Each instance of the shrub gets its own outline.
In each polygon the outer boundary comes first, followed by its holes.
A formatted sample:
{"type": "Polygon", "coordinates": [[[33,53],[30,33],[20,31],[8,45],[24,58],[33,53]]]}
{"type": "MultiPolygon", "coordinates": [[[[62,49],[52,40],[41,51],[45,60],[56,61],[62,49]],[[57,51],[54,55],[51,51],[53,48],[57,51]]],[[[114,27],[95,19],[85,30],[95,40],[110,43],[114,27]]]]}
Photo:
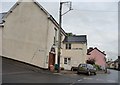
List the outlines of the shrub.
{"type": "Polygon", "coordinates": [[[95,59],[90,59],[86,61],[87,64],[91,64],[94,65],[95,63],[95,59]]]}
{"type": "Polygon", "coordinates": [[[99,65],[95,64],[93,65],[97,70],[101,70],[101,67],[99,65]]]}

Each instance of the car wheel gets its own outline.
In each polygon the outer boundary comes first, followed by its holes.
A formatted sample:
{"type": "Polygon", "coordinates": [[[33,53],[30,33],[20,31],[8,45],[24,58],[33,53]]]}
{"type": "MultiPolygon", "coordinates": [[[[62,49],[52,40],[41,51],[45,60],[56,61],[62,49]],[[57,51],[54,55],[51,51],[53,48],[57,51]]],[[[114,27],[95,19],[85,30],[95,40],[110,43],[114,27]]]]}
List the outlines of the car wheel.
{"type": "Polygon", "coordinates": [[[89,70],[88,73],[89,77],[91,73],[89,70]]]}
{"type": "Polygon", "coordinates": [[[77,74],[80,74],[78,71],[77,74]]]}
{"type": "Polygon", "coordinates": [[[94,72],[94,75],[96,75],[96,72],[94,72]]]}
{"type": "Polygon", "coordinates": [[[73,71],[73,68],[71,68],[71,71],[73,71]]]}

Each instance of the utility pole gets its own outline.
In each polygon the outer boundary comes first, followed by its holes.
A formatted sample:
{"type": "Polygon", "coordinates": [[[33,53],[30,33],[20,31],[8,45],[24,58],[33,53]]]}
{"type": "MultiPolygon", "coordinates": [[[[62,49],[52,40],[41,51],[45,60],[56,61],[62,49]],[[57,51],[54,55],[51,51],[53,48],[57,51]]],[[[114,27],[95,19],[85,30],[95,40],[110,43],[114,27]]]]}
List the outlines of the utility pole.
{"type": "Polygon", "coordinates": [[[59,74],[60,70],[60,61],[61,47],[61,30],[62,26],[61,28],[62,20],[62,15],[64,15],[71,10],[72,10],[71,7],[71,2],[60,2],[59,16],[59,24],[58,37],[58,52],[57,50],[58,56],[57,60],[58,66],[58,70],[57,71],[59,74]],[[65,3],[70,3],[70,7],[68,11],[63,14],[62,13],[62,5],[65,3]]]}

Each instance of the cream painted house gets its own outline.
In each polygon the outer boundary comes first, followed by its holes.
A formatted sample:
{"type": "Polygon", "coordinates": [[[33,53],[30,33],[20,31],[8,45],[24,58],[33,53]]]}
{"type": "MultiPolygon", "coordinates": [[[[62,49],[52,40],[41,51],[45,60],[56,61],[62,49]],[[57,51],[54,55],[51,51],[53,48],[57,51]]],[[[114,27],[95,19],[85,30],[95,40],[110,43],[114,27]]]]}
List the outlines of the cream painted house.
{"type": "Polygon", "coordinates": [[[85,63],[86,59],[87,47],[87,39],[86,35],[82,35],[76,36],[78,35],[72,35],[74,36],[69,36],[65,37],[64,41],[63,42],[62,52],[61,61],[61,67],[64,67],[64,69],[69,70],[70,70],[76,67],[81,63],[85,63]]]}
{"type": "MultiPolygon", "coordinates": [[[[24,0],[20,0],[22,1],[17,2],[7,13],[3,18],[5,22],[4,24],[3,33],[3,50],[2,48],[3,56],[5,57],[17,60],[31,64],[35,65],[36,66],[44,68],[48,68],[49,59],[49,55],[52,54],[52,49],[54,49],[54,52],[52,56],[54,56],[55,60],[55,61],[51,63],[57,63],[57,44],[58,38],[57,40],[59,25],[51,15],[37,2],[36,2],[33,0],[28,0],[31,2],[24,2],[24,0]]],[[[62,32],[61,32],[63,40],[66,34],[63,29],[62,32]]]]}

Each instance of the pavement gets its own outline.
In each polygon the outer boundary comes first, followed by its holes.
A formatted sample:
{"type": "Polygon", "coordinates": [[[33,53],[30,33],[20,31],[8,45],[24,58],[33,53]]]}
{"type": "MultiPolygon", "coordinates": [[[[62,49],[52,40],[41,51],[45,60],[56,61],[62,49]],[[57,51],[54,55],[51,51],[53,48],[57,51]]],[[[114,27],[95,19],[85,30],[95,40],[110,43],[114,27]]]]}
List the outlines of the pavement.
{"type": "Polygon", "coordinates": [[[61,70],[60,73],[63,74],[77,74],[77,72],[75,71],[65,70],[61,70]]]}
{"type": "MultiPolygon", "coordinates": [[[[59,73],[64,74],[77,74],[77,71],[64,70],[60,70],[62,71],[59,73]]],[[[110,70],[109,69],[107,73],[104,72],[106,71],[97,71],[97,74],[110,74],[110,70]]]]}
{"type": "Polygon", "coordinates": [[[45,70],[31,66],[30,66],[26,64],[15,61],[10,59],[4,58],[2,58],[2,83],[70,83],[68,84],[73,85],[77,83],[113,83],[111,84],[116,83],[118,83],[118,71],[112,70],[109,71],[112,73],[108,74],[100,74],[88,76],[88,75],[81,74],[79,75],[75,73],[71,73],[71,71],[67,72],[65,71],[61,71],[61,73],[53,73],[47,70],[45,70]]]}
{"type": "MultiPolygon", "coordinates": [[[[67,70],[63,70],[59,72],[62,74],[77,74],[77,71],[71,71],[67,70]]],[[[107,74],[103,71],[97,71],[97,74],[107,74]]]]}

